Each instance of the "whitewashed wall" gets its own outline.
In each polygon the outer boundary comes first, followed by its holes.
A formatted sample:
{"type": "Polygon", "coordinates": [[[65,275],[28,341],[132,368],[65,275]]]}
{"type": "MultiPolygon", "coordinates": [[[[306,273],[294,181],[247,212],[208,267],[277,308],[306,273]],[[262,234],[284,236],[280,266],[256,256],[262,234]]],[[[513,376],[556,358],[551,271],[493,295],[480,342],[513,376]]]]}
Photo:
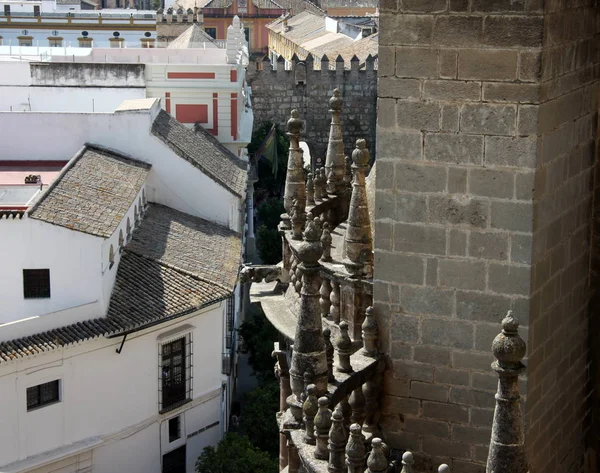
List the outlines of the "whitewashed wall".
{"type": "Polygon", "coordinates": [[[0,406],[0,466],[24,460],[35,463],[37,454],[64,446],[67,451],[68,447],[86,441],[100,443],[93,448],[93,473],[113,473],[120,471],[160,472],[160,457],[174,447],[163,440],[168,418],[185,411],[181,437],[187,441],[189,473],[193,471],[192,466],[204,447],[215,444],[220,437],[219,426],[187,439],[187,436],[220,419],[221,357],[223,333],[222,328],[225,304],[221,303],[205,310],[201,313],[131,335],[127,339],[120,355],[114,352],[122,340],[102,338],[50,353],[0,365],[0,391],[2,395],[0,406]],[[162,415],[158,414],[159,354],[158,336],[186,325],[193,325],[194,368],[193,401],[184,407],[162,415]],[[26,409],[26,388],[56,379],[61,379],[61,402],[29,412],[26,409]]]}

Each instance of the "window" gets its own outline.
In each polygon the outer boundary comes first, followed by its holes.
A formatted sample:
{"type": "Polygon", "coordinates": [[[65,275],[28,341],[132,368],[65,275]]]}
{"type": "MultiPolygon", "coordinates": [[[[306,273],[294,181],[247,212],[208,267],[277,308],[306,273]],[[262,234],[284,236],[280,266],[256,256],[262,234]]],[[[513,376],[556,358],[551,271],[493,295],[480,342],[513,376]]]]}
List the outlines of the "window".
{"type": "Polygon", "coordinates": [[[162,456],[162,473],[186,473],[186,445],[184,445],[162,456]]]}
{"type": "Polygon", "coordinates": [[[127,238],[127,240],[128,242],[131,236],[131,226],[130,219],[131,218],[127,217],[126,228],[127,238]]]}
{"type": "Polygon", "coordinates": [[[18,37],[19,45],[20,46],[24,47],[28,47],[32,46],[33,37],[18,37]]]}
{"type": "Polygon", "coordinates": [[[50,404],[52,404],[60,401],[59,394],[59,380],[55,380],[50,382],[27,388],[27,412],[50,404]]]}
{"type": "Polygon", "coordinates": [[[49,38],[49,46],[52,47],[62,47],[62,38],[49,38]]]}
{"type": "Polygon", "coordinates": [[[78,38],[79,47],[86,48],[91,48],[92,46],[92,39],[90,38],[78,38]]]}
{"type": "Polygon", "coordinates": [[[134,212],[135,224],[136,226],[139,225],[139,214],[137,205],[134,205],[134,212]]]}
{"type": "Polygon", "coordinates": [[[50,276],[49,269],[23,269],[23,278],[24,298],[28,299],[39,298],[50,298],[50,276]]]}
{"type": "Polygon", "coordinates": [[[40,16],[40,6],[36,5],[34,5],[34,16],[36,17],[40,16]]]}
{"type": "Polygon", "coordinates": [[[4,15],[6,16],[10,16],[11,14],[11,10],[10,5],[4,5],[4,15]]]}
{"type": "Polygon", "coordinates": [[[168,420],[168,424],[169,444],[181,438],[181,418],[182,417],[178,416],[168,420]]]}
{"type": "Polygon", "coordinates": [[[114,263],[114,249],[112,244],[111,243],[109,250],[109,269],[111,269],[113,267],[114,263]]]}
{"type": "Polygon", "coordinates": [[[217,39],[217,28],[205,28],[205,32],[214,39],[217,39]]]}
{"type": "Polygon", "coordinates": [[[192,373],[191,358],[191,333],[186,336],[161,345],[161,393],[160,397],[161,405],[161,412],[166,411],[179,406],[183,404],[191,398],[192,386],[191,371],[192,373]]]}
{"type": "Polygon", "coordinates": [[[121,228],[119,231],[119,236],[118,243],[120,248],[122,248],[124,244],[123,232],[121,228]]]}

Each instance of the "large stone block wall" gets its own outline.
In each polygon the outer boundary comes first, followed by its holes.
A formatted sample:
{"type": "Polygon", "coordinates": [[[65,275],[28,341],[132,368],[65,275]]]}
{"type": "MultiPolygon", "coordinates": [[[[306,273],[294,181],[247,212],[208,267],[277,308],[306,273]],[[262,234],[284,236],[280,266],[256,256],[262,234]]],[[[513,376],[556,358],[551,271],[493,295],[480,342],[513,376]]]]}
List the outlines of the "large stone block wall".
{"type": "Polygon", "coordinates": [[[590,44],[596,33],[593,1],[581,1],[568,12],[561,2],[465,0],[381,0],[379,72],[380,81],[377,142],[378,170],[375,217],[375,302],[389,360],[385,378],[382,418],[385,438],[393,447],[413,449],[423,466],[449,460],[455,473],[485,472],[497,377],[490,367],[492,341],[507,310],[512,309],[522,323],[521,334],[529,345],[529,383],[523,378],[520,391],[526,395],[527,444],[533,471],[543,471],[551,461],[556,471],[580,471],[586,411],[587,298],[584,292],[589,248],[591,146],[597,106],[592,99],[597,68],[597,48],[590,44]],[[559,412],[560,422],[550,417],[559,412]],[[567,378],[558,383],[561,372],[567,378]]]}
{"type": "Polygon", "coordinates": [[[292,64],[292,70],[284,70],[282,62],[278,64],[278,69],[272,70],[270,62],[266,61],[260,65],[253,62],[248,67],[247,79],[252,88],[252,101],[256,128],[265,122],[277,122],[284,131],[291,109],[297,108],[305,123],[303,138],[320,158],[324,160],[327,147],[331,117],[329,110],[329,101],[335,88],[339,88],[342,93],[344,104],[341,116],[345,147],[349,154],[353,150],[356,139],[365,138],[374,157],[377,116],[377,72],[373,70],[358,70],[358,62],[352,71],[344,68],[344,62],[330,63],[336,66],[336,70],[330,70],[327,63],[322,63],[322,70],[314,70],[309,64],[300,66],[302,70],[297,73],[297,65],[292,64]]]}
{"type": "Polygon", "coordinates": [[[541,69],[540,104],[532,110],[539,112],[537,125],[538,151],[535,171],[533,253],[529,345],[527,419],[527,445],[533,471],[584,471],[585,439],[589,427],[591,383],[590,362],[590,342],[597,343],[589,335],[589,277],[592,194],[595,142],[597,131],[600,66],[599,4],[592,0],[578,2],[546,1],[541,69]]]}

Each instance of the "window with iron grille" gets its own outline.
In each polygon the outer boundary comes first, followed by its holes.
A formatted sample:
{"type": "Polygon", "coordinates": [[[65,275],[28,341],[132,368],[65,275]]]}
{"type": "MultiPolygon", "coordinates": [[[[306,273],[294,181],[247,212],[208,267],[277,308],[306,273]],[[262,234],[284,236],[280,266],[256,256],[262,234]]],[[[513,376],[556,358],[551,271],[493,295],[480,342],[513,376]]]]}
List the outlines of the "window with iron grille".
{"type": "Polygon", "coordinates": [[[24,298],[28,299],[33,298],[50,298],[50,276],[49,269],[23,269],[23,280],[24,298]]]}
{"type": "Polygon", "coordinates": [[[33,410],[47,405],[55,403],[60,401],[59,388],[59,380],[55,380],[47,383],[45,383],[27,388],[27,411],[33,410]]]}
{"type": "Polygon", "coordinates": [[[227,331],[230,332],[233,330],[234,326],[234,315],[235,303],[234,298],[232,295],[227,301],[227,331]]]}
{"type": "Polygon", "coordinates": [[[173,409],[191,400],[192,390],[192,352],[191,333],[184,337],[162,344],[160,350],[160,368],[161,372],[159,400],[160,406],[159,411],[164,412],[173,409]]]}

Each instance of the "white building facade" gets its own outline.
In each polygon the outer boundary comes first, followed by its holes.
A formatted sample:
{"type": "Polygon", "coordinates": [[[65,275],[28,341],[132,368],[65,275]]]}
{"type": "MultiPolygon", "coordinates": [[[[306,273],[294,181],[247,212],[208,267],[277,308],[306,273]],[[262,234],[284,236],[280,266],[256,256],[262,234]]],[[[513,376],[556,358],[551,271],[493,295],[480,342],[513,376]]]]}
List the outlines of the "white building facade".
{"type": "Polygon", "coordinates": [[[112,113],[50,113],[16,112],[0,113],[0,138],[13,143],[3,149],[0,171],[0,244],[12,250],[5,255],[2,270],[0,325],[0,472],[193,472],[195,462],[204,447],[215,444],[227,428],[235,371],[233,331],[239,308],[238,269],[242,260],[244,209],[247,165],[201,129],[189,130],[162,110],[158,98],[126,102],[112,113]],[[24,129],[36,130],[36,140],[9,140],[24,129]]]}

